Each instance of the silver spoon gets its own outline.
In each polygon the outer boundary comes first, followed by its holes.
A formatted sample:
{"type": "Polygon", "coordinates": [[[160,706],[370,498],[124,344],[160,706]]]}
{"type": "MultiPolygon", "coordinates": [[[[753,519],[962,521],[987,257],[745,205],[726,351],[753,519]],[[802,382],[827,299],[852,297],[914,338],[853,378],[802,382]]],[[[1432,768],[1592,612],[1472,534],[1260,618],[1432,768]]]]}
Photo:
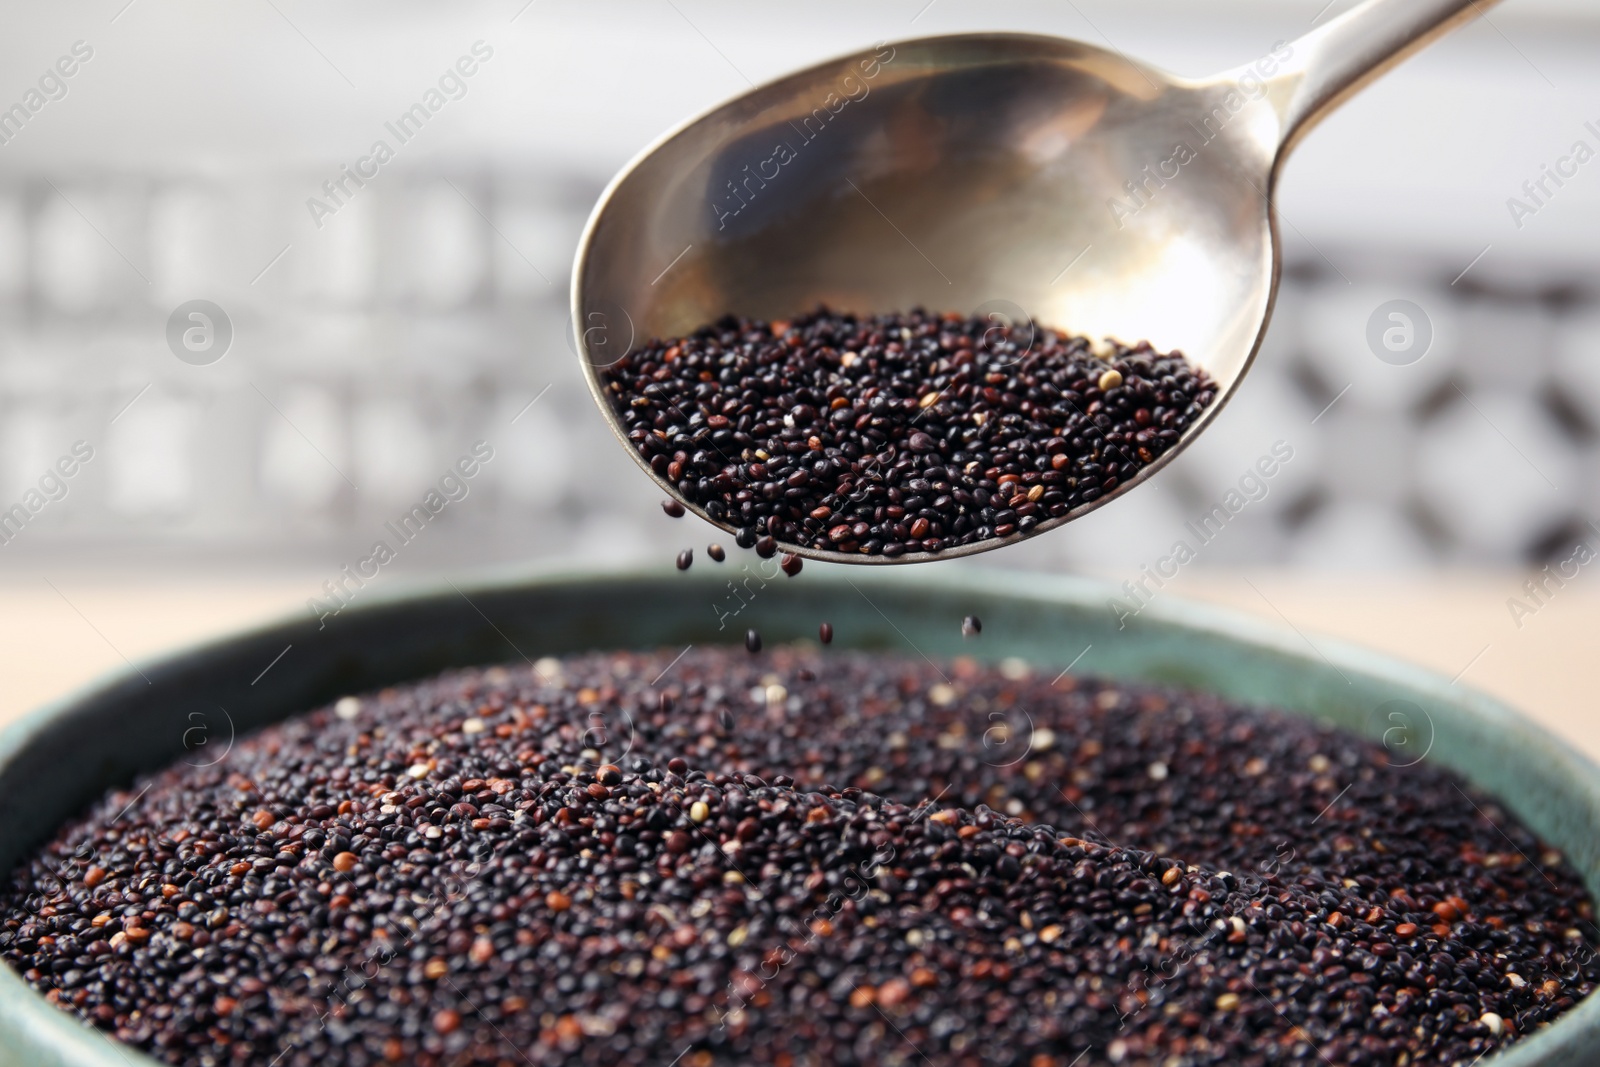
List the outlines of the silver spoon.
{"type": "Polygon", "coordinates": [[[666,134],[623,169],[604,192],[580,241],[573,274],[572,311],[577,344],[592,392],[618,438],[666,493],[715,523],[642,460],[604,393],[603,370],[649,339],[682,336],[729,313],[761,319],[786,319],[824,304],[838,311],[969,310],[1024,329],[1029,321],[1072,333],[1181,351],[1216,381],[1219,396],[1174,446],[1108,494],[1020,535],[893,559],[780,544],[781,550],[836,563],[906,563],[974,554],[1058,527],[1147,481],[1200,434],[1236,389],[1265,336],[1281,266],[1272,196],[1281,162],[1310,127],[1370,79],[1496,0],[1369,0],[1336,19],[1240,68],[1201,80],[1180,79],[1101,47],[1050,36],[1003,33],[960,34],[893,42],[807,68],[743,93],[666,134]]]}

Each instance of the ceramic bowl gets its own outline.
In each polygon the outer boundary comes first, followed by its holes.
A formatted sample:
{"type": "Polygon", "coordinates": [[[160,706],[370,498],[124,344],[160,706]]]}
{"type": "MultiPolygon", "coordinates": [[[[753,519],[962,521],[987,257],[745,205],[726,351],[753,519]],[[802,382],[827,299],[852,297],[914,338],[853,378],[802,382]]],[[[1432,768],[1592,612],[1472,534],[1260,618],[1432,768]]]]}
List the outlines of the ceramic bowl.
{"type": "MultiPolygon", "coordinates": [[[[180,758],[196,763],[218,759],[237,736],[343,695],[425,676],[450,668],[589,650],[743,643],[746,628],[757,628],[767,643],[812,638],[823,619],[835,627],[834,647],[997,659],[1019,656],[1040,669],[1171,684],[1312,717],[1379,739],[1397,762],[1434,760],[1495,795],[1532,830],[1567,855],[1593,892],[1600,883],[1600,772],[1569,745],[1484,694],[1384,655],[1270,626],[1217,609],[1162,596],[1120,627],[1106,586],[1073,579],[962,568],[857,576],[811,570],[789,581],[769,561],[731,562],[680,572],[524,573],[389,593],[366,589],[340,615],[317,621],[309,613],[121,671],[8,727],[0,736],[0,870],[6,870],[107,789],[180,758]],[[964,640],[959,620],[970,613],[982,617],[982,636],[964,640]]],[[[0,967],[0,1065],[36,1067],[146,1067],[157,1062],[110,1040],[44,1000],[7,967],[0,967]]],[[[1600,1003],[1591,997],[1550,1026],[1482,1064],[1509,1067],[1600,1063],[1600,1003]]]]}

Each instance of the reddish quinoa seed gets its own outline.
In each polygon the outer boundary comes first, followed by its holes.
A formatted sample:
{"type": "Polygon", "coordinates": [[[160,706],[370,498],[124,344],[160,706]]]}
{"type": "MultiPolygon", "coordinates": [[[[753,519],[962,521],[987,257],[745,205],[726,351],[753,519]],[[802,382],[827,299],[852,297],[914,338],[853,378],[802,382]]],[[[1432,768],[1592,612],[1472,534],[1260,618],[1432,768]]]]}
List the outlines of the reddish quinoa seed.
{"type": "Polygon", "coordinates": [[[333,704],[244,738],[214,767],[178,764],[107,795],[16,868],[0,893],[0,953],[30,984],[78,1018],[163,1061],[185,1067],[341,1067],[382,1063],[584,1065],[1074,1065],[1464,1064],[1521,1040],[1589,995],[1597,976],[1592,909],[1577,873],[1497,803],[1427,762],[1401,767],[1383,747],[1303,720],[1165,688],[1102,683],[1008,660],[998,665],[776,646],[757,659],[727,648],[586,656],[464,671],[363,695],[358,719],[341,718],[333,704]]]}

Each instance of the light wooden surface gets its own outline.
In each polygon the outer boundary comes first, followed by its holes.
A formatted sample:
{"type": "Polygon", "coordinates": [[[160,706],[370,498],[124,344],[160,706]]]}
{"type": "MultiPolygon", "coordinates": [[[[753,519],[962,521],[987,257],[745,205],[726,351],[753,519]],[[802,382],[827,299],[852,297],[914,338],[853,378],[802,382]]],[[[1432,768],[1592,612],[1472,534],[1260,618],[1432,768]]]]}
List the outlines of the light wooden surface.
{"type": "MultiPolygon", "coordinates": [[[[1600,760],[1600,720],[1593,695],[1600,678],[1600,580],[1581,575],[1537,607],[1520,589],[1525,576],[1508,573],[1451,574],[1432,577],[1316,576],[1278,571],[1185,573],[1159,595],[1204,600],[1232,607],[1299,630],[1311,644],[1326,634],[1371,647],[1426,666],[1501,697],[1600,760]],[[1514,620],[1506,601],[1514,595],[1538,610],[1514,620]]],[[[6,721],[123,664],[299,610],[321,581],[315,575],[116,577],[56,574],[0,577],[0,721],[6,721]]]]}

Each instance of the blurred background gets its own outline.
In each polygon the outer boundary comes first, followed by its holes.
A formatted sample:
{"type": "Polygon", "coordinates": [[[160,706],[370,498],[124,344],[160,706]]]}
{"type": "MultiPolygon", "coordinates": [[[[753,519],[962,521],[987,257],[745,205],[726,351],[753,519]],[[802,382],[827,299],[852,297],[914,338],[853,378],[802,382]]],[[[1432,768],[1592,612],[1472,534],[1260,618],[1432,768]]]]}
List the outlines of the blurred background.
{"type": "MultiPolygon", "coordinates": [[[[1338,15],[1345,0],[884,0],[753,6],[716,0],[531,0],[460,4],[100,1],[11,7],[1,44],[0,221],[0,512],[38,492],[45,502],[20,529],[0,525],[0,714],[14,713],[95,669],[274,612],[299,610],[480,440],[495,450],[480,476],[376,581],[396,584],[444,571],[545,561],[667,564],[676,550],[716,536],[663,518],[655,494],[594,412],[567,336],[569,267],[584,218],[610,175],[666,128],[756,81],[882,39],[970,29],[1019,29],[1083,38],[1195,77],[1244,63],[1338,15]],[[467,55],[476,72],[403,144],[388,128],[467,55]],[[358,186],[347,174],[382,138],[395,153],[358,186]],[[93,453],[68,479],[47,474],[80,441],[93,453]]],[[[1307,631],[1340,632],[1494,689],[1558,723],[1582,722],[1600,604],[1589,569],[1532,601],[1520,587],[1527,573],[1600,540],[1600,186],[1600,9],[1585,0],[1510,0],[1382,78],[1326,121],[1295,153],[1279,190],[1286,273],[1268,342],[1237,398],[1201,441],[1145,488],[1067,529],[975,562],[1135,580],[1274,443],[1291,443],[1294,460],[1162,593],[1219,599],[1307,631]],[[1426,341],[1397,360],[1368,341],[1397,300],[1426,341]]]]}

